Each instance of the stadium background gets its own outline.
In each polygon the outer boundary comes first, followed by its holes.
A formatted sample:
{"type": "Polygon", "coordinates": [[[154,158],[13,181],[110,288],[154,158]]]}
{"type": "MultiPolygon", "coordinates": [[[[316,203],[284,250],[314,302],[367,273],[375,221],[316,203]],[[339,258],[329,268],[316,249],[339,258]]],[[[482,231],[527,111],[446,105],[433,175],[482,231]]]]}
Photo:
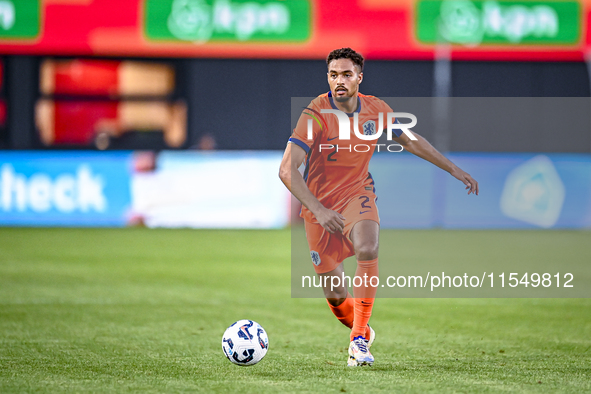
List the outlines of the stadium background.
{"type": "MultiPolygon", "coordinates": [[[[384,227],[409,247],[422,249],[421,238],[435,247],[425,258],[457,260],[456,251],[463,248],[475,255],[487,255],[490,242],[507,245],[506,254],[489,254],[489,258],[564,259],[582,265],[589,261],[588,241],[591,224],[591,157],[589,56],[591,45],[589,1],[494,1],[377,0],[311,1],[132,0],[1,0],[0,5],[0,217],[2,248],[0,299],[4,367],[0,387],[7,391],[68,389],[109,391],[127,388],[173,391],[189,389],[228,390],[234,378],[253,385],[252,390],[308,390],[306,365],[272,350],[275,343],[322,365],[323,374],[339,358],[320,358],[292,344],[283,324],[288,316],[276,313],[289,299],[290,222],[297,221],[297,207],[277,177],[279,162],[293,123],[292,98],[313,96],[327,90],[324,56],[334,48],[350,46],[367,56],[362,93],[394,98],[440,98],[451,101],[517,98],[516,107],[539,103],[531,98],[548,97],[567,112],[547,119],[562,120],[574,108],[576,120],[554,133],[534,120],[549,115],[533,110],[522,128],[504,129],[504,121],[484,127],[420,129],[422,134],[480,181],[482,193],[475,202],[454,191],[454,180],[403,153],[400,157],[376,156],[383,172],[381,213],[384,227]],[[227,370],[216,343],[224,328],[247,312],[270,331],[270,373],[227,370]],[[261,284],[246,295],[236,290],[244,282],[226,276],[228,271],[261,284]],[[215,340],[187,345],[186,335],[198,335],[210,331],[215,340]],[[149,319],[148,315],[168,322],[175,332],[153,342],[166,326],[149,319]],[[54,356],[57,369],[37,365],[54,356]],[[291,382],[292,371],[281,368],[292,362],[297,379],[291,382]],[[401,210],[387,196],[406,201],[401,210]],[[203,357],[214,367],[193,365],[203,357]],[[144,229],[143,226],[182,228],[177,230],[144,229]],[[469,232],[461,229],[492,229],[499,232],[469,232]],[[128,316],[124,305],[134,305],[136,311],[128,316]],[[223,313],[208,304],[224,303],[223,313]]],[[[380,317],[396,320],[403,338],[422,341],[429,349],[386,342],[408,366],[418,362],[452,369],[455,378],[443,383],[437,373],[407,372],[387,379],[413,390],[482,390],[479,372],[493,374],[488,388],[532,389],[529,385],[550,381],[548,388],[588,389],[589,314],[586,300],[527,301],[404,301],[380,317]],[[499,361],[465,358],[465,369],[450,366],[449,361],[473,350],[460,339],[490,335],[480,351],[504,356],[503,339],[493,320],[501,319],[515,338],[511,344],[565,358],[555,369],[533,359],[510,378],[495,369],[499,361]],[[411,320],[418,307],[417,327],[452,327],[478,317],[452,339],[441,344],[436,334],[413,338],[411,320]],[[549,330],[534,329],[534,340],[519,331],[547,317],[549,330]],[[408,375],[426,384],[405,386],[408,375]],[[570,318],[570,328],[559,324],[570,318]]],[[[310,331],[314,319],[326,320],[325,304],[291,301],[291,309],[311,315],[293,320],[310,331]]],[[[356,384],[317,375],[327,387],[344,390],[356,384]]],[[[389,389],[385,381],[362,375],[376,389],[389,389]]],[[[517,353],[503,361],[516,368],[526,355],[517,353]]],[[[304,345],[310,340],[296,328],[296,336],[304,345]]]]}
{"type": "MultiPolygon", "coordinates": [[[[515,168],[536,156],[535,152],[588,154],[591,148],[586,111],[590,85],[585,59],[588,45],[587,3],[557,2],[521,7],[518,3],[424,2],[363,0],[334,6],[329,2],[262,2],[244,10],[232,2],[194,3],[194,9],[180,1],[124,1],[114,16],[108,2],[8,2],[2,42],[2,107],[0,147],[12,151],[10,167],[4,166],[3,224],[14,225],[120,225],[143,222],[151,226],[238,227],[284,227],[290,219],[280,201],[287,192],[276,179],[269,179],[292,128],[291,97],[309,97],[326,89],[324,56],[334,47],[351,45],[368,57],[362,91],[381,97],[567,97],[580,99],[552,103],[561,110],[577,109],[557,135],[542,112],[524,110],[513,115],[524,122],[517,127],[496,128],[494,123],[508,123],[504,113],[466,128],[463,114],[450,115],[435,123],[422,120],[416,129],[443,152],[530,153],[524,156],[506,156],[516,163],[484,180],[486,185],[494,181],[494,198],[474,208],[469,221],[451,219],[450,227],[523,227],[520,213],[507,216],[499,207],[504,181],[515,168]],[[80,167],[70,158],[61,168],[55,158],[67,158],[79,150],[145,151],[141,154],[108,155],[85,153],[89,179],[103,182],[97,205],[78,201],[72,195],[57,202],[48,196],[75,192],[70,188],[56,190],[48,180],[79,173],[80,167]],[[242,190],[243,197],[217,203],[214,210],[204,202],[208,195],[186,185],[209,182],[224,196],[242,190]],[[44,156],[55,165],[38,186],[19,187],[23,173],[29,180],[43,165],[44,156]],[[211,15],[211,30],[204,39],[197,16],[192,22],[191,15],[211,15]],[[259,194],[235,182],[257,178],[259,194]],[[182,201],[159,193],[173,184],[182,201]],[[242,175],[223,170],[234,160],[242,175]],[[220,155],[189,154],[201,150],[223,151],[220,155]],[[481,30],[470,27],[475,14],[481,19],[481,30]],[[17,154],[18,150],[35,150],[34,156],[17,154]],[[487,220],[476,212],[495,211],[487,220]],[[129,179],[109,180],[116,173],[129,179]],[[464,35],[449,32],[457,26],[464,35]],[[259,164],[252,164],[255,157],[264,157],[259,164]],[[146,151],[166,153],[151,157],[146,151]],[[454,9],[446,12],[445,4],[453,4],[454,9]],[[119,187],[120,182],[130,183],[128,188],[119,187]],[[255,167],[242,167],[245,160],[255,167]]],[[[395,212],[385,212],[387,227],[420,227],[449,226],[438,218],[455,209],[416,197],[431,192],[439,175],[431,175],[433,187],[418,191],[408,169],[381,189],[386,195],[401,190],[416,191],[404,200],[414,203],[409,211],[429,211],[429,219],[417,214],[397,221],[395,212]]],[[[558,168],[566,185],[566,207],[576,197],[576,217],[551,220],[544,227],[589,227],[588,156],[571,157],[581,163],[574,173],[558,168]]],[[[475,154],[466,160],[489,157],[488,169],[505,156],[475,154]]],[[[527,107],[531,101],[509,102],[508,108],[527,107]]],[[[524,220],[534,229],[541,221],[524,220]]],[[[420,172],[417,161],[408,165],[420,172]]]]}

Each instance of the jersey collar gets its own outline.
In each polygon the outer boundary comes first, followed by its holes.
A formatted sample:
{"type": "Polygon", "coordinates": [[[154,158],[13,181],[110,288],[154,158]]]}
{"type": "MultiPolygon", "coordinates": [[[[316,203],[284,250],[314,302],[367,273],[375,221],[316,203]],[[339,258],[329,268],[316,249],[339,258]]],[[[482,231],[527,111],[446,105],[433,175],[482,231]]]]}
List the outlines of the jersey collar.
{"type": "MultiPolygon", "coordinates": [[[[360,113],[361,109],[361,103],[359,95],[358,97],[358,103],[357,108],[354,112],[350,113],[346,113],[348,117],[353,117],[354,115],[354,113],[360,113]]],[[[328,95],[332,108],[338,110],[333,100],[333,97],[331,91],[330,92],[329,90],[328,95]]]]}

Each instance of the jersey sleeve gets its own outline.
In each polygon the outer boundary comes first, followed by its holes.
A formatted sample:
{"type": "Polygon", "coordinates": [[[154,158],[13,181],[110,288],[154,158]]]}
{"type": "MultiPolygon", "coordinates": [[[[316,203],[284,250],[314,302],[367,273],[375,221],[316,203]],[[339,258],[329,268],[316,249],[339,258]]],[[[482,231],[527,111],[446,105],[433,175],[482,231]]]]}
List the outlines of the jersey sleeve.
{"type": "Polygon", "coordinates": [[[300,146],[307,154],[309,151],[314,141],[318,136],[322,129],[321,122],[322,124],[322,119],[319,114],[319,112],[312,104],[302,111],[302,112],[295,128],[292,133],[291,137],[289,138],[289,142],[300,146]]]}
{"type": "Polygon", "coordinates": [[[378,104],[379,110],[379,112],[387,113],[390,112],[394,112],[390,106],[385,102],[383,100],[379,100],[379,106],[378,104]]]}
{"type": "MultiPolygon", "coordinates": [[[[382,113],[386,114],[390,112],[394,112],[388,104],[381,100],[380,99],[379,112],[384,112],[382,113]]],[[[400,137],[403,133],[401,129],[393,129],[393,132],[396,137],[400,137]]],[[[400,124],[399,118],[395,118],[394,121],[395,124],[400,124]]]]}

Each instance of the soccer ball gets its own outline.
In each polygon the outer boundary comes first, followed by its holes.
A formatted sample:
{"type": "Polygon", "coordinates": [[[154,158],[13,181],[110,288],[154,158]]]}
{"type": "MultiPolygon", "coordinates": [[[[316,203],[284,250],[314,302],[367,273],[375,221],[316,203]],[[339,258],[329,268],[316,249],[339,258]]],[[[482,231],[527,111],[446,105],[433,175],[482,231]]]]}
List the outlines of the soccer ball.
{"type": "Polygon", "coordinates": [[[222,348],[225,355],[231,362],[238,365],[247,366],[256,364],[265,356],[269,347],[267,334],[261,325],[251,320],[239,320],[226,329],[223,335],[222,342],[222,348]]]}
{"type": "Polygon", "coordinates": [[[251,320],[239,320],[227,328],[222,339],[222,349],[228,360],[238,365],[254,365],[263,359],[269,348],[269,339],[265,330],[259,323],[251,320]]]}
{"type": "Polygon", "coordinates": [[[222,348],[227,358],[234,364],[245,366],[253,365],[259,362],[266,355],[268,348],[268,337],[261,325],[251,320],[238,320],[225,330],[222,340],[222,348]]]}

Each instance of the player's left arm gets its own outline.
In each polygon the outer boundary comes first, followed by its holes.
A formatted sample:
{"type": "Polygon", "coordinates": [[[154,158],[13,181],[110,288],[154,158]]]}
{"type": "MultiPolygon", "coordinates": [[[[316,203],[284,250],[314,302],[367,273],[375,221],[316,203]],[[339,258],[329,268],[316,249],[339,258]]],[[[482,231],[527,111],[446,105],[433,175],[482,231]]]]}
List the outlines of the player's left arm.
{"type": "Polygon", "coordinates": [[[415,132],[411,132],[416,136],[417,140],[412,140],[405,134],[393,139],[396,142],[403,146],[404,149],[450,173],[453,176],[465,184],[468,194],[473,193],[478,196],[479,191],[478,182],[472,178],[469,174],[464,171],[448,159],[436,149],[424,138],[415,132]]]}

